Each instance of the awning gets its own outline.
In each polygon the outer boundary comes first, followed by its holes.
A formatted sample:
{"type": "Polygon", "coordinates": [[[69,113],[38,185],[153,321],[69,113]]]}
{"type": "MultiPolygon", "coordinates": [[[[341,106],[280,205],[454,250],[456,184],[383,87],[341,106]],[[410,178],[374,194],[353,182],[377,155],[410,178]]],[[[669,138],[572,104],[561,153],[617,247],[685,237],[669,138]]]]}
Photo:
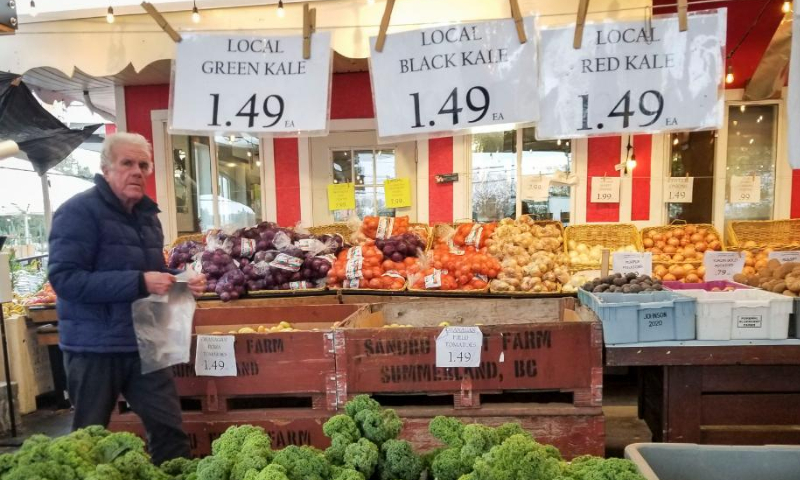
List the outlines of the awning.
{"type": "Polygon", "coordinates": [[[19,80],[17,75],[0,73],[0,138],[15,141],[27,156],[37,172],[41,175],[64,159],[99,128],[100,124],[90,125],[78,130],[73,130],[67,127],[42,107],[25,84],[19,80]]]}

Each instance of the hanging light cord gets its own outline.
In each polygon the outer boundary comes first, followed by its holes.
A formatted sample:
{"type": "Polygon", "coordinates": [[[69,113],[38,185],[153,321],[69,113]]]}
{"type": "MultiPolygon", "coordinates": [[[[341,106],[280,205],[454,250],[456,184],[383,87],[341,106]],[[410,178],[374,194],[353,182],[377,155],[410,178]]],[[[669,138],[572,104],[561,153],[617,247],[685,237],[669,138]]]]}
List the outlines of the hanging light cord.
{"type": "Polygon", "coordinates": [[[766,10],[767,6],[771,3],[771,0],[766,0],[755,20],[746,31],[745,33],[736,45],[731,50],[727,56],[727,59],[730,60],[735,53],[748,37],[757,24],[758,24],[766,10]]]}

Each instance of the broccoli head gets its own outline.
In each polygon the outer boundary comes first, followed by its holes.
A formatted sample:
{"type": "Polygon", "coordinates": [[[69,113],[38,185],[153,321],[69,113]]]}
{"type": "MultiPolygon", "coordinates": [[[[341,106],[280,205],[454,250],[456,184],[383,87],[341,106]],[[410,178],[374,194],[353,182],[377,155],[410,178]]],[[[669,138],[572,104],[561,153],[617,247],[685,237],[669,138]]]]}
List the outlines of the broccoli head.
{"type": "Polygon", "coordinates": [[[380,467],[382,480],[418,480],[424,467],[423,459],[415,453],[410,443],[404,440],[389,439],[381,446],[381,462],[380,467]]]}
{"type": "Polygon", "coordinates": [[[467,474],[472,471],[472,464],[462,461],[460,448],[450,448],[442,451],[432,460],[431,469],[436,480],[457,480],[463,475],[467,474]]]}
{"type": "Polygon", "coordinates": [[[518,434],[529,435],[522,427],[519,423],[509,422],[510,423],[505,423],[496,428],[495,431],[498,438],[498,442],[501,443],[513,435],[518,434]]]}
{"type": "Polygon", "coordinates": [[[374,472],[379,460],[379,451],[377,446],[373,443],[365,438],[361,438],[357,442],[349,444],[345,449],[344,460],[345,466],[362,473],[367,478],[371,477],[374,472]]]}
{"type": "Polygon", "coordinates": [[[355,420],[362,432],[364,437],[379,446],[388,440],[396,438],[399,434],[402,428],[402,421],[394,410],[390,409],[378,410],[362,410],[356,414],[355,420]]]}
{"type": "Polygon", "coordinates": [[[529,435],[517,434],[508,438],[500,445],[494,447],[487,453],[474,462],[474,480],[515,480],[519,479],[534,480],[549,480],[559,477],[562,473],[562,467],[560,461],[552,457],[552,453],[536,442],[529,435]]]}
{"type": "Polygon", "coordinates": [[[366,480],[363,474],[355,470],[349,468],[345,468],[334,466],[331,469],[331,480],[366,480]]]}
{"type": "Polygon", "coordinates": [[[351,444],[350,440],[346,436],[336,435],[331,438],[331,446],[326,449],[324,453],[326,458],[331,464],[340,466],[344,464],[344,457],[347,446],[351,444]]]}
{"type": "Polygon", "coordinates": [[[464,444],[461,449],[461,459],[467,464],[471,465],[475,460],[478,457],[489,451],[491,448],[499,443],[497,434],[493,428],[480,424],[469,424],[464,427],[462,437],[464,444]]]}
{"type": "Polygon", "coordinates": [[[330,470],[330,466],[325,457],[319,450],[310,447],[290,445],[279,451],[274,456],[273,463],[283,466],[286,470],[286,476],[291,480],[324,480],[329,476],[330,470]]]}
{"type": "Polygon", "coordinates": [[[463,444],[462,435],[464,428],[464,424],[458,418],[443,416],[436,416],[429,424],[429,430],[432,436],[449,447],[459,447],[463,444]]]}
{"type": "Polygon", "coordinates": [[[234,464],[234,459],[226,455],[213,455],[204,458],[198,463],[196,472],[197,480],[227,480],[229,477],[234,464]]]}
{"type": "Polygon", "coordinates": [[[358,395],[345,404],[345,411],[347,415],[354,418],[360,412],[364,410],[381,410],[381,406],[378,402],[367,395],[358,395]]]}
{"type": "Polygon", "coordinates": [[[575,458],[566,468],[566,472],[569,478],[576,480],[644,480],[634,463],[628,460],[615,458],[605,459],[588,455],[575,458]]]}
{"type": "Polygon", "coordinates": [[[356,442],[361,436],[356,422],[348,415],[339,414],[332,417],[323,424],[323,433],[328,437],[332,439],[335,436],[345,436],[349,441],[349,443],[356,442]]]}
{"type": "Polygon", "coordinates": [[[252,435],[259,436],[266,436],[263,428],[249,425],[244,425],[240,426],[230,426],[220,437],[213,441],[212,446],[212,456],[225,455],[234,457],[240,452],[245,441],[252,435]]]}

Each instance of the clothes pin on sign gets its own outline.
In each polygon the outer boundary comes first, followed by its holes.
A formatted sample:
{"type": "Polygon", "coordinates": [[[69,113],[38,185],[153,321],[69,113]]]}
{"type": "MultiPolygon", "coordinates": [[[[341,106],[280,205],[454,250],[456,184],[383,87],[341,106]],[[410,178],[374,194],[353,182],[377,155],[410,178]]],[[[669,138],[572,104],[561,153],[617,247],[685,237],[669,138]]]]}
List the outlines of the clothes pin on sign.
{"type": "Polygon", "coordinates": [[[688,30],[688,0],[678,0],[678,4],[677,6],[678,10],[679,24],[679,31],[683,32],[688,30]]]}
{"type": "Polygon", "coordinates": [[[395,1],[396,0],[387,0],[386,6],[384,12],[381,22],[377,40],[376,41],[375,50],[378,52],[382,52],[385,43],[386,35],[395,1]]]}
{"type": "Polygon", "coordinates": [[[580,49],[582,45],[583,34],[586,17],[588,12],[589,0],[581,0],[578,8],[577,15],[574,37],[573,47],[576,49],[580,49]]]}
{"type": "Polygon", "coordinates": [[[511,11],[512,17],[514,20],[518,36],[520,43],[526,43],[527,39],[524,27],[523,20],[520,9],[518,4],[518,0],[509,0],[510,4],[511,11]]]}
{"type": "Polygon", "coordinates": [[[315,32],[316,24],[316,9],[310,9],[308,3],[303,4],[303,59],[310,59],[311,47],[311,35],[315,32]]]}
{"type": "Polygon", "coordinates": [[[175,43],[178,43],[182,41],[181,35],[174,30],[174,29],[154,6],[149,2],[145,1],[141,3],[142,8],[150,15],[164,32],[168,34],[175,43]]]}

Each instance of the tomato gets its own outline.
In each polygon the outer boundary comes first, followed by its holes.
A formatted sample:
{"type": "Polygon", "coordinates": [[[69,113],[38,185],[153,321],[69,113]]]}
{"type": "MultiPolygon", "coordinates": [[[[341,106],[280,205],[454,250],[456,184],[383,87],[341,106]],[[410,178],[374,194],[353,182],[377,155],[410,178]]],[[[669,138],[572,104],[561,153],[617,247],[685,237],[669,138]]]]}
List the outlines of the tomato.
{"type": "Polygon", "coordinates": [[[380,289],[382,285],[381,280],[380,278],[373,278],[369,280],[368,284],[368,288],[375,289],[380,289]]]}

